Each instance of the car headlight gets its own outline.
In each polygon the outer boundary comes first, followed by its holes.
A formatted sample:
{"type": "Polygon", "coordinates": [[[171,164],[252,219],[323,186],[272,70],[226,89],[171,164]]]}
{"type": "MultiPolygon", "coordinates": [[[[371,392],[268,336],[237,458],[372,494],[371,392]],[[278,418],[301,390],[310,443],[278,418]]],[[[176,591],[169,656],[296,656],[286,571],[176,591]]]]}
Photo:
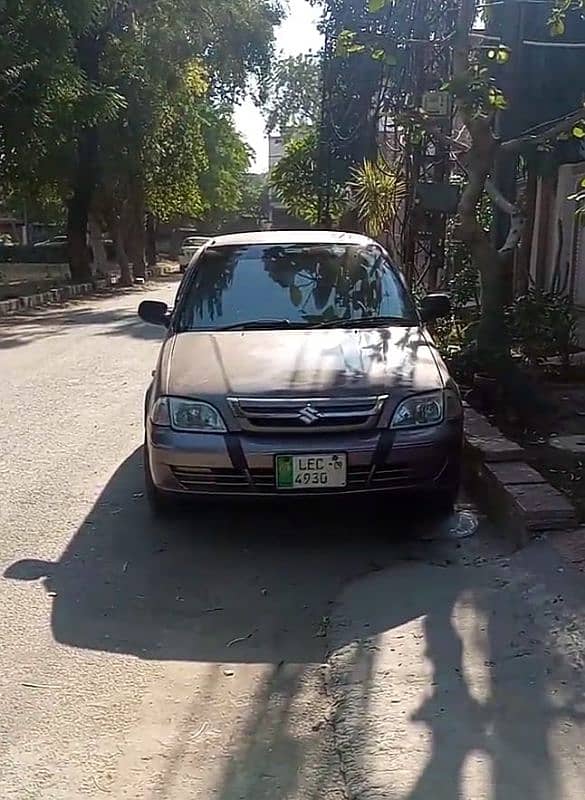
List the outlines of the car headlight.
{"type": "Polygon", "coordinates": [[[410,397],[400,403],[394,414],[390,427],[394,429],[401,429],[436,425],[442,422],[444,417],[445,401],[443,390],[410,397]]]}
{"type": "Polygon", "coordinates": [[[223,433],[227,431],[224,421],[219,412],[210,404],[200,401],[171,397],[158,398],[154,406],[151,417],[153,424],[161,426],[171,427],[175,430],[187,432],[200,432],[223,433]]]}

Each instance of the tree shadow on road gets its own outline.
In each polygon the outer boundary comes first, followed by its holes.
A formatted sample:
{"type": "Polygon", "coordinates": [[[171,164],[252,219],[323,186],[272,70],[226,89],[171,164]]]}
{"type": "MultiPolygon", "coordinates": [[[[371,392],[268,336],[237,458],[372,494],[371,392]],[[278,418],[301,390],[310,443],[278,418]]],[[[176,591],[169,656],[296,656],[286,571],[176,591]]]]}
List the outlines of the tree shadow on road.
{"type": "MultiPolygon", "coordinates": [[[[368,587],[369,612],[358,587],[346,603],[359,612],[349,628],[355,633],[369,613],[369,623],[378,633],[370,637],[366,631],[359,656],[342,630],[338,656],[333,659],[333,688],[338,710],[336,723],[345,746],[346,770],[351,789],[364,782],[383,796],[406,800],[481,800],[571,800],[584,796],[585,779],[577,757],[585,728],[585,680],[580,665],[582,655],[562,647],[563,631],[575,631],[574,614],[582,617],[585,595],[582,587],[574,587],[574,608],[561,614],[554,608],[547,573],[516,572],[496,562],[445,566],[404,564],[368,587]],[[368,692],[363,699],[362,680],[376,670],[377,697],[368,692]],[[374,612],[387,598],[387,612],[374,612]],[[390,608],[401,597],[399,614],[390,608]]],[[[524,555],[518,569],[531,564],[524,555]]],[[[548,565],[553,582],[558,573],[548,565]]]]}
{"type": "MultiPolygon", "coordinates": [[[[132,655],[144,660],[205,663],[219,675],[207,702],[218,702],[218,692],[233,697],[234,717],[226,722],[234,727],[233,753],[220,770],[215,796],[225,800],[301,797],[306,798],[343,797],[337,793],[338,765],[330,745],[331,733],[325,717],[321,666],[326,657],[326,631],[333,600],[347,580],[387,564],[410,543],[387,535],[394,507],[386,505],[377,525],[373,519],[374,507],[368,507],[368,525],[364,531],[363,509],[339,508],[338,504],[321,506],[263,505],[261,513],[256,504],[190,506],[171,523],[156,522],[147,510],[143,492],[141,448],[117,470],[57,563],[24,559],[7,568],[5,578],[42,582],[52,601],[51,629],[57,642],[73,648],[132,655]],[[238,677],[251,667],[264,673],[254,694],[238,698],[238,677]],[[235,673],[232,680],[219,665],[227,665],[235,673]]],[[[199,692],[160,768],[159,790],[168,793],[200,756],[206,735],[197,739],[206,700],[199,692]]]]}
{"type": "MultiPolygon", "coordinates": [[[[79,327],[93,326],[105,329],[96,331],[99,335],[110,336],[129,336],[142,339],[163,339],[164,330],[144,323],[138,318],[137,308],[146,291],[133,288],[125,290],[117,290],[115,295],[110,293],[92,298],[87,296],[68,302],[66,306],[31,309],[0,318],[0,350],[8,350],[27,345],[39,340],[66,335],[79,327]],[[136,309],[129,310],[125,308],[107,309],[100,307],[103,301],[118,297],[121,301],[128,296],[136,299],[136,309]]],[[[179,281],[168,275],[161,284],[161,291],[168,291],[168,285],[179,281]]],[[[148,295],[155,295],[156,282],[150,282],[147,286],[148,295]]]]}
{"type": "MultiPolygon", "coordinates": [[[[324,714],[314,712],[327,645],[326,634],[334,601],[351,580],[380,571],[354,586],[368,594],[346,625],[337,625],[332,641],[335,651],[347,654],[334,677],[335,729],[346,775],[370,776],[380,785],[404,773],[386,796],[403,800],[447,800],[488,797],[500,800],[565,800],[552,731],[561,724],[582,725],[585,677],[576,675],[554,637],[566,622],[550,609],[547,590],[540,588],[540,606],[535,612],[534,586],[543,580],[523,564],[522,579],[506,578],[505,565],[487,563],[472,547],[427,542],[430,523],[393,504],[277,505],[193,505],[168,524],[155,521],[147,510],[143,493],[141,448],[117,470],[57,563],[22,560],[6,569],[6,578],[42,582],[52,598],[51,631],[58,642],[77,649],[134,655],[142,660],[207,663],[225,682],[224,664],[237,675],[251,666],[265,670],[254,695],[233,700],[238,713],[231,756],[221,767],[214,796],[221,800],[336,796],[337,765],[325,756],[321,741],[332,734],[324,714]],[[378,773],[367,748],[388,736],[378,722],[385,714],[387,726],[398,733],[385,755],[385,776],[378,773]],[[479,756],[488,771],[489,791],[465,794],[469,762],[479,756]],[[380,688],[386,684],[407,695],[415,687],[411,705],[380,706],[380,688]],[[378,659],[391,647],[410,658],[408,681],[396,656],[381,674],[378,659]],[[415,769],[410,758],[417,736],[426,746],[426,755],[415,769]],[[349,686],[354,706],[347,704],[349,686]],[[470,673],[469,652],[476,672],[470,673]]],[[[180,732],[160,777],[160,791],[172,783],[182,764],[198,759],[201,697],[180,732]]],[[[574,594],[578,614],[584,609],[583,592],[574,594]]]]}
{"type": "MultiPolygon", "coordinates": [[[[24,559],[7,570],[7,578],[44,581],[45,589],[53,594],[52,627],[56,641],[79,648],[127,653],[143,658],[220,662],[321,663],[323,655],[322,615],[314,609],[326,608],[347,580],[393,558],[402,544],[399,536],[387,535],[388,520],[372,521],[375,506],[368,506],[369,522],[364,530],[363,509],[342,504],[263,504],[261,514],[256,501],[233,504],[200,502],[184,508],[176,519],[163,523],[154,519],[147,509],[143,491],[141,447],[117,471],[56,564],[24,559]]],[[[386,505],[381,513],[392,516],[394,507],[386,505]]],[[[393,525],[408,531],[408,521],[393,525]]]]}

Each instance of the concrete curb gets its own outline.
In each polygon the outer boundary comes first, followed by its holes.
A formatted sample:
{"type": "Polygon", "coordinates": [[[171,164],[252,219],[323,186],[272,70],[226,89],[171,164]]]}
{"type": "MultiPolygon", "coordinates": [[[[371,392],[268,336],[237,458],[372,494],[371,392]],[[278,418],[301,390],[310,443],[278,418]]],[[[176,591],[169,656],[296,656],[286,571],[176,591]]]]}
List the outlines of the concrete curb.
{"type": "MultiPolygon", "coordinates": [[[[115,288],[117,284],[113,278],[118,276],[113,273],[106,278],[82,284],[67,285],[62,287],[50,289],[39,293],[6,300],[0,301],[0,317],[19,312],[27,309],[44,307],[54,304],[61,303],[72,298],[85,296],[111,288],[115,288]]],[[[169,275],[176,271],[165,265],[162,265],[149,269],[147,274],[149,278],[169,275]]]]}
{"type": "Polygon", "coordinates": [[[76,297],[84,296],[97,291],[103,291],[110,285],[108,281],[104,279],[88,283],[71,285],[61,287],[47,290],[43,292],[11,299],[0,301],[0,316],[5,316],[9,314],[32,308],[38,308],[61,302],[76,297]]]}
{"type": "Polygon", "coordinates": [[[492,516],[506,521],[511,527],[520,545],[526,544],[533,533],[573,529],[578,523],[576,510],[566,496],[550,484],[540,473],[527,463],[525,450],[516,443],[509,440],[474,409],[465,407],[465,445],[466,479],[471,490],[492,516]]]}

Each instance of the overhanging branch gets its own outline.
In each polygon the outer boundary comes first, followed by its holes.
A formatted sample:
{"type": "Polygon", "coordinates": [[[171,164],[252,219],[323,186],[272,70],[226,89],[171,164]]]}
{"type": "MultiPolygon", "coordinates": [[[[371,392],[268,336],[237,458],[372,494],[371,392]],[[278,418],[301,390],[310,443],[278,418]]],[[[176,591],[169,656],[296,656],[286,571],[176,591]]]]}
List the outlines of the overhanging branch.
{"type": "Polygon", "coordinates": [[[568,131],[576,124],[585,118],[585,108],[581,107],[560,119],[546,122],[534,129],[514,139],[509,140],[500,144],[500,149],[507,152],[516,153],[521,151],[527,146],[533,146],[545,143],[568,131]]]}
{"type": "Polygon", "coordinates": [[[499,254],[503,256],[515,249],[519,243],[521,239],[525,223],[525,215],[522,205],[515,204],[508,200],[492,181],[488,179],[485,184],[486,191],[496,206],[506,214],[510,216],[510,225],[507,237],[502,247],[498,249],[499,254]]]}
{"type": "Polygon", "coordinates": [[[498,251],[501,256],[503,256],[515,250],[522,237],[526,220],[524,212],[520,206],[514,206],[514,210],[511,215],[510,226],[506,240],[502,246],[498,251]]]}
{"type": "Polygon", "coordinates": [[[493,181],[488,179],[485,186],[487,192],[490,197],[498,208],[505,213],[511,216],[517,211],[517,207],[503,195],[501,191],[496,186],[493,181]]]}

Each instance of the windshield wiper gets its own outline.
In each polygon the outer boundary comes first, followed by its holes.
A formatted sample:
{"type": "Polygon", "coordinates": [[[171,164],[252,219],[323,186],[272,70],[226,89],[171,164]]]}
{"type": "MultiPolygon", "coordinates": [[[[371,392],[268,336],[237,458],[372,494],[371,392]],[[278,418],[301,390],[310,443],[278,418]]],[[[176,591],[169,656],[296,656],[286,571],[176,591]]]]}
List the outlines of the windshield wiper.
{"type": "Polygon", "coordinates": [[[302,323],[294,323],[287,319],[260,319],[235,323],[227,326],[218,328],[217,331],[238,331],[253,330],[286,329],[294,327],[307,327],[302,323]]]}
{"type": "Polygon", "coordinates": [[[402,326],[416,326],[418,323],[414,320],[397,316],[366,316],[361,318],[351,319],[334,319],[319,323],[314,327],[321,328],[348,328],[402,326]]]}

